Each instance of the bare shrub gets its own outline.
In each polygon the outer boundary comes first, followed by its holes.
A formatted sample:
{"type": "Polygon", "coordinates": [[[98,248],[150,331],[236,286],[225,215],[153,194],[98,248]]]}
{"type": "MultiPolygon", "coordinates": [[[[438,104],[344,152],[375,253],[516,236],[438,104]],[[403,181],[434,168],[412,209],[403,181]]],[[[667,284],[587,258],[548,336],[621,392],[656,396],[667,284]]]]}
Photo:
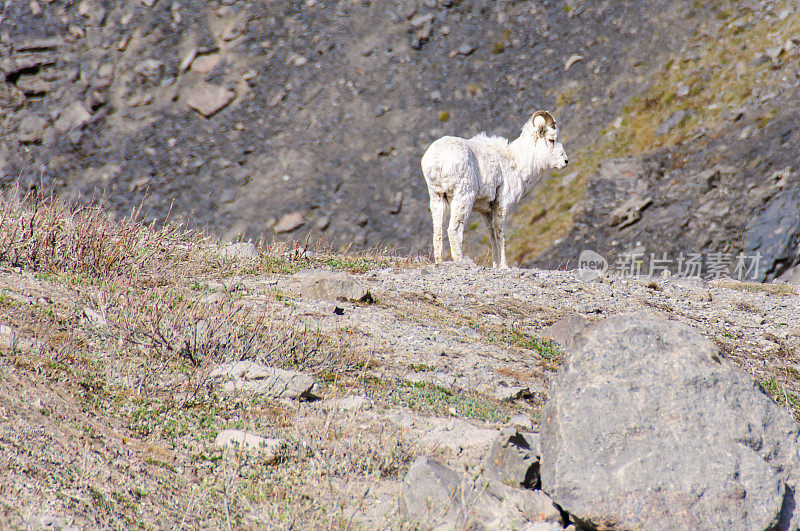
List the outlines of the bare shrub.
{"type": "Polygon", "coordinates": [[[15,187],[0,199],[0,264],[31,270],[57,274],[84,274],[105,278],[124,276],[131,278],[152,277],[182,255],[186,254],[199,237],[186,232],[178,222],[166,222],[159,228],[145,225],[137,220],[142,212],[138,210],[122,222],[117,222],[105,210],[102,203],[95,205],[67,204],[51,194],[21,193],[15,187]]]}

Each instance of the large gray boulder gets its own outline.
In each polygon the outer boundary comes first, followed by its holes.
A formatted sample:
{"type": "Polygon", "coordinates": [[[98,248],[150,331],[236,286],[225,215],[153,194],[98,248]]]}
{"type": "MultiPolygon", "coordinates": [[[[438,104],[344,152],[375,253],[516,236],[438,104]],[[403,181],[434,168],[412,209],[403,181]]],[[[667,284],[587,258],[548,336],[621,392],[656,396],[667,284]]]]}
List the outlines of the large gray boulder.
{"type": "Polygon", "coordinates": [[[550,399],[544,408],[540,427],[542,448],[541,465],[542,489],[579,522],[590,527],[630,529],[798,529],[800,513],[795,507],[794,494],[800,482],[800,443],[797,423],[754,382],[722,359],[713,344],[687,325],[629,313],[605,320],[586,329],[552,383],[550,399]]]}

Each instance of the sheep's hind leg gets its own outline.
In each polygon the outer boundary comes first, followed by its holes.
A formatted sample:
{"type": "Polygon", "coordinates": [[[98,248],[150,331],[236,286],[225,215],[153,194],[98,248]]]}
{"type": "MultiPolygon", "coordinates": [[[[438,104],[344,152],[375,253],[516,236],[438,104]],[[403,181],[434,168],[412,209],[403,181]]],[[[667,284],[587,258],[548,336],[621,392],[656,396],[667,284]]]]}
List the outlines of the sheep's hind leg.
{"type": "Polygon", "coordinates": [[[508,265],[506,260],[505,245],[505,212],[500,211],[496,211],[493,213],[492,226],[493,237],[498,247],[499,268],[504,269],[508,269],[508,265]]]}
{"type": "Polygon", "coordinates": [[[499,264],[498,250],[498,245],[495,236],[493,225],[493,216],[491,212],[484,212],[483,216],[487,226],[489,234],[491,254],[492,258],[492,267],[497,268],[499,264]]]}
{"type": "Polygon", "coordinates": [[[430,196],[430,208],[432,216],[433,234],[434,262],[437,264],[441,263],[443,258],[443,236],[445,217],[446,217],[447,205],[446,199],[442,196],[432,193],[430,196]]]}
{"type": "Polygon", "coordinates": [[[465,198],[452,198],[450,205],[450,219],[448,229],[448,237],[450,245],[451,256],[454,262],[459,262],[462,258],[462,245],[464,225],[470,213],[474,198],[467,197],[465,198]]]}

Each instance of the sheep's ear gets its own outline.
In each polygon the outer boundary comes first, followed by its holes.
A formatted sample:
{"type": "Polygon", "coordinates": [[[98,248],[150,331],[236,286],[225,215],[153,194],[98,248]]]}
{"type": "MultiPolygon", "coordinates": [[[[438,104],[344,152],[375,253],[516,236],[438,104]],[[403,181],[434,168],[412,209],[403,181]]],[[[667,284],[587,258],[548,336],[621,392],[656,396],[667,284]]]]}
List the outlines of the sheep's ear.
{"type": "Polygon", "coordinates": [[[544,137],[546,133],[547,129],[547,125],[545,124],[540,124],[536,130],[536,133],[538,137],[544,137]]]}

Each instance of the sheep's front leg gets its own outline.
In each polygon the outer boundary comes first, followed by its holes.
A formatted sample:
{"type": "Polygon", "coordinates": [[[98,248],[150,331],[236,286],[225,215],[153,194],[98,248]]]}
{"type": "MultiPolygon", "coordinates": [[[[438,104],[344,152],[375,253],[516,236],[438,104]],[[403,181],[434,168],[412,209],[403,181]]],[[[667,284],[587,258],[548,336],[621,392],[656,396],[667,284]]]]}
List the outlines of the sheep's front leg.
{"type": "Polygon", "coordinates": [[[499,268],[504,269],[508,268],[505,251],[505,222],[506,214],[504,210],[499,209],[493,212],[492,227],[493,236],[498,246],[499,262],[499,268]]]}
{"type": "Polygon", "coordinates": [[[493,227],[493,214],[490,212],[485,212],[483,216],[487,226],[489,234],[490,244],[492,259],[492,264],[493,268],[497,268],[499,259],[498,252],[499,250],[493,227]]]}
{"type": "Polygon", "coordinates": [[[455,197],[451,200],[450,207],[450,219],[448,229],[448,237],[450,245],[451,256],[454,262],[459,262],[462,258],[462,245],[464,225],[471,211],[475,197],[469,196],[467,197],[455,197]]]}
{"type": "Polygon", "coordinates": [[[432,216],[433,232],[434,262],[437,264],[441,263],[443,258],[443,236],[444,224],[446,215],[447,205],[445,198],[437,194],[430,193],[430,208],[432,216]]]}

